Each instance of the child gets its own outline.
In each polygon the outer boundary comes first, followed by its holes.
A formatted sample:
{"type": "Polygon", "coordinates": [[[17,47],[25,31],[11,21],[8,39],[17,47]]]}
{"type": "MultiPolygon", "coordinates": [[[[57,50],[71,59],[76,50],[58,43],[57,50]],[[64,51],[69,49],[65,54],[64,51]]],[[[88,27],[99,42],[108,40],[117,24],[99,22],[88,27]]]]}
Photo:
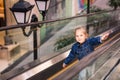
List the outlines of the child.
{"type": "Polygon", "coordinates": [[[80,27],[78,28],[76,28],[75,31],[75,35],[76,43],[74,44],[73,45],[70,52],[68,56],[65,60],[63,64],[63,68],[65,68],[67,65],[68,64],[76,57],[80,60],[81,59],[93,51],[94,51],[94,47],[97,45],[101,44],[102,42],[103,41],[107,39],[109,35],[109,33],[107,33],[102,36],[100,36],[88,38],[88,34],[86,30],[84,28],[80,27]]]}

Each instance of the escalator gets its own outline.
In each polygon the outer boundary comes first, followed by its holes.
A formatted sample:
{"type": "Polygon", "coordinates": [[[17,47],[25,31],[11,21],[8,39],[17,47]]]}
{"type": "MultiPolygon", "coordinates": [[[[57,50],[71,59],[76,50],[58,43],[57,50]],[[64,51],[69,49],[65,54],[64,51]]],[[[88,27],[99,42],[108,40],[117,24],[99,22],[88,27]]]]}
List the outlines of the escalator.
{"type": "MultiPolygon", "coordinates": [[[[120,50],[119,51],[120,45],[120,35],[119,30],[120,32],[120,27],[116,27],[109,30],[107,31],[114,31],[110,34],[110,38],[101,45],[97,47],[95,51],[91,54],[80,60],[81,61],[76,60],[72,62],[69,66],[63,69],[62,66],[63,60],[66,58],[67,54],[68,53],[60,54],[52,58],[47,61],[46,61],[41,64],[37,65],[31,67],[31,65],[36,64],[40,61],[37,60],[28,64],[23,67],[9,72],[4,74],[0,75],[0,78],[3,80],[62,80],[77,80],[78,75],[80,71],[84,69],[88,66],[94,64],[98,66],[95,66],[95,70],[94,73],[90,74],[92,75],[87,77],[91,80],[95,80],[95,79],[99,80],[98,76],[100,79],[101,80],[101,77],[104,80],[110,80],[107,78],[111,78],[110,75],[111,75],[115,72],[114,70],[118,69],[119,65],[115,66],[116,63],[119,61],[119,57],[118,54],[120,50]],[[108,65],[106,62],[110,61],[108,60],[113,60],[112,65],[110,65],[110,67],[106,69],[106,66],[105,69],[102,69],[106,63],[108,65]],[[103,77],[103,74],[100,78],[99,71],[103,71],[102,70],[106,71],[103,77]],[[118,58],[114,59],[115,56],[117,56],[118,58]],[[24,71],[22,72],[19,71],[23,70],[24,68],[24,71]],[[113,69],[112,69],[114,66],[116,67],[113,69]],[[29,69],[27,68],[30,67],[29,69]],[[82,65],[79,65],[80,64],[82,65]],[[21,73],[18,73],[19,72],[21,73]]],[[[100,73],[102,74],[104,73],[100,73]]]]}

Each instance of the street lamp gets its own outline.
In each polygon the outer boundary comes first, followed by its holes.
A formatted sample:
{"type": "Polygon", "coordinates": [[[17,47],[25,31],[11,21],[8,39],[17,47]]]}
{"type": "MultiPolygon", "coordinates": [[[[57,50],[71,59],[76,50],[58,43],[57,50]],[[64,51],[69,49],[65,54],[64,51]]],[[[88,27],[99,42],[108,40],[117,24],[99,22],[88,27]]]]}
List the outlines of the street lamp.
{"type": "Polygon", "coordinates": [[[49,6],[48,1],[49,0],[35,0],[35,2],[40,13],[43,17],[42,20],[44,20],[46,13],[46,12],[48,8],[48,4],[49,6]]]}
{"type": "MultiPolygon", "coordinates": [[[[12,8],[9,9],[12,11],[12,12],[15,19],[18,25],[19,24],[28,23],[28,21],[29,21],[32,9],[34,6],[35,5],[32,5],[28,2],[23,0],[19,0],[18,2],[14,4],[12,8]]],[[[22,30],[24,35],[27,36],[28,36],[32,33],[31,29],[27,34],[25,31],[25,27],[21,27],[22,30]]]]}
{"type": "MultiPolygon", "coordinates": [[[[19,24],[28,23],[28,21],[29,21],[32,9],[34,6],[35,5],[32,5],[28,2],[23,0],[19,0],[18,2],[14,4],[12,8],[9,9],[12,11],[12,12],[14,16],[17,23],[19,24]]],[[[38,56],[37,53],[38,55],[37,50],[37,29],[35,28],[40,27],[43,25],[38,26],[40,25],[32,25],[30,26],[30,30],[27,34],[25,31],[25,28],[27,27],[21,27],[24,35],[26,36],[30,36],[30,35],[33,31],[33,40],[34,54],[34,60],[36,60],[38,56]]],[[[49,0],[35,0],[37,4],[38,7],[39,6],[39,8],[40,10],[39,11],[41,12],[43,19],[43,21],[46,13],[46,9],[47,1],[49,0]],[[42,5],[43,6],[40,6],[38,5],[42,5]],[[41,1],[43,2],[38,2],[41,1]],[[41,7],[43,8],[40,8],[41,7]]],[[[37,22],[38,20],[38,19],[34,13],[31,18],[31,22],[37,22]]]]}
{"type": "Polygon", "coordinates": [[[9,9],[12,11],[12,12],[14,16],[17,23],[19,24],[24,23],[28,23],[28,19],[29,20],[32,9],[32,8],[35,6],[30,4],[30,3],[23,0],[19,0],[16,4],[14,4],[12,8],[9,9]]]}

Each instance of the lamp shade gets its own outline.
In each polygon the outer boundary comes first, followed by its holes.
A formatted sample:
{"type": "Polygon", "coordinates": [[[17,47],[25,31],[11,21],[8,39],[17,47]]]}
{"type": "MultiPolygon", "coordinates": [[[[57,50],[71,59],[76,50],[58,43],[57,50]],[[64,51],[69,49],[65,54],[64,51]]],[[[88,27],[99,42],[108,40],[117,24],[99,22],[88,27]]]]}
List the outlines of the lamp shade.
{"type": "Polygon", "coordinates": [[[37,6],[40,12],[45,11],[47,10],[48,3],[47,5],[48,0],[35,0],[37,6]]]}
{"type": "Polygon", "coordinates": [[[12,11],[12,12],[16,20],[16,21],[18,24],[23,23],[28,23],[28,19],[29,20],[32,9],[34,6],[35,5],[32,5],[28,2],[23,0],[19,0],[18,2],[14,4],[12,8],[9,9],[12,11]]]}

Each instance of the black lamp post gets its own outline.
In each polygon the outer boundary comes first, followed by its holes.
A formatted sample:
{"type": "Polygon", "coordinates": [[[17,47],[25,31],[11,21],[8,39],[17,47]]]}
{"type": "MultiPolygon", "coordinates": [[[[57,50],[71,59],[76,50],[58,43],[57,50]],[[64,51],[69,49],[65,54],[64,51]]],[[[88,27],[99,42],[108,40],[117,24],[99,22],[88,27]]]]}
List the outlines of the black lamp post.
{"type": "Polygon", "coordinates": [[[90,12],[90,0],[88,0],[87,3],[87,14],[91,13],[90,12]]]}
{"type": "MultiPolygon", "coordinates": [[[[87,0],[87,14],[91,13],[90,12],[90,0],[87,0]]],[[[88,33],[89,33],[89,29],[88,20],[87,20],[87,24],[86,28],[88,33]]],[[[90,17],[88,15],[87,19],[90,17]]]]}
{"type": "MultiPolygon", "coordinates": [[[[18,2],[14,4],[12,8],[9,9],[12,11],[12,12],[14,16],[17,23],[19,24],[28,23],[28,21],[29,21],[32,9],[34,6],[35,5],[32,5],[28,2],[23,0],[19,0],[18,2]]],[[[21,27],[24,35],[26,36],[30,36],[30,35],[33,31],[33,41],[34,55],[34,59],[35,61],[38,57],[37,48],[37,29],[36,28],[41,26],[36,25],[32,25],[30,26],[30,30],[27,34],[25,31],[25,28],[27,27],[21,27]]],[[[43,17],[43,21],[45,16],[46,10],[46,5],[48,4],[45,2],[49,0],[34,0],[38,3],[37,7],[38,5],[41,10],[40,9],[41,12],[43,17]],[[42,1],[43,3],[38,2],[38,1],[42,1]],[[40,6],[39,5],[43,5],[41,6],[43,8],[40,8],[40,6]]],[[[38,19],[34,13],[31,18],[31,22],[37,22],[38,20],[38,19]]]]}

